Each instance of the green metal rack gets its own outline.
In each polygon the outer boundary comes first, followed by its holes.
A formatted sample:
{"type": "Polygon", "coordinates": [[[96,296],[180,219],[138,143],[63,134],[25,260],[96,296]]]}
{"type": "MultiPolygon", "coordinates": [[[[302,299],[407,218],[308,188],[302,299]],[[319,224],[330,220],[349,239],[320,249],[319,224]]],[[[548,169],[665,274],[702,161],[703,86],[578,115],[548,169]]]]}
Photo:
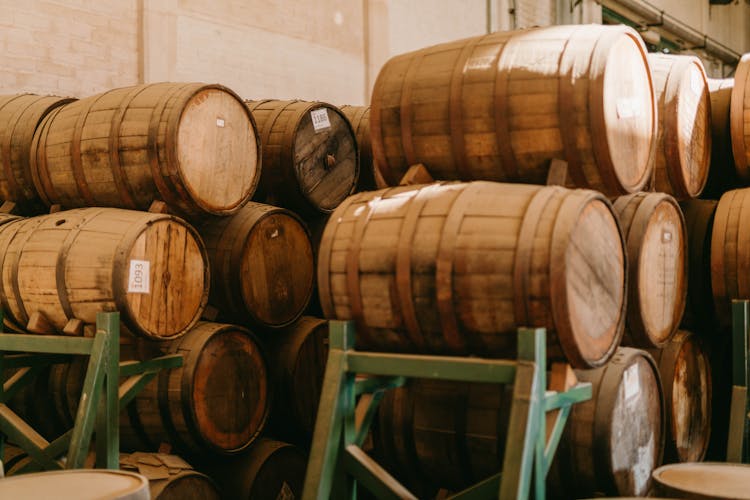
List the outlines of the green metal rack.
{"type": "Polygon", "coordinates": [[[750,463],[750,429],[747,422],[750,417],[750,379],[749,342],[748,337],[750,333],[750,300],[732,300],[732,387],[727,449],[727,462],[750,463]]]}
{"type": "Polygon", "coordinates": [[[329,354],[310,456],[303,491],[303,500],[337,498],[356,498],[358,483],[380,499],[415,498],[412,494],[363,451],[361,447],[385,390],[401,386],[408,377],[505,384],[513,384],[513,398],[502,472],[452,497],[464,499],[477,498],[528,499],[533,484],[534,498],[545,499],[545,480],[572,404],[591,398],[591,385],[583,382],[564,392],[546,391],[546,333],[544,329],[521,328],[518,332],[518,360],[508,360],[363,352],[354,350],[354,322],[330,321],[329,354]],[[372,394],[360,423],[355,421],[355,398],[362,394],[372,394]],[[560,409],[548,440],[546,436],[546,412],[560,409]]]}
{"type": "Polygon", "coordinates": [[[45,335],[0,333],[0,374],[4,374],[6,369],[17,368],[16,372],[6,380],[4,375],[0,387],[0,456],[6,438],[21,447],[33,459],[22,471],[71,469],[83,467],[93,437],[96,433],[96,467],[115,469],[119,468],[119,431],[118,414],[161,369],[182,366],[182,355],[164,356],[141,362],[119,362],[119,345],[120,325],[118,312],[97,313],[96,330],[92,337],[72,337],[45,335]],[[50,443],[7,406],[7,402],[24,386],[28,384],[48,365],[69,361],[72,355],[88,355],[89,360],[81,396],[73,428],[50,443]],[[126,379],[118,386],[121,377],[126,379]]]}

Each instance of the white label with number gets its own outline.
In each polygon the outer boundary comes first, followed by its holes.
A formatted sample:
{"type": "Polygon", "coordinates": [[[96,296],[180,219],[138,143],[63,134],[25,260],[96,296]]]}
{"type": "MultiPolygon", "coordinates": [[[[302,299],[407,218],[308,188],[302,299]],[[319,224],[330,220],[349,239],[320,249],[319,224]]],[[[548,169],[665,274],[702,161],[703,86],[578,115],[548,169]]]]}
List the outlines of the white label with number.
{"type": "Polygon", "coordinates": [[[134,260],[136,259],[130,261],[128,284],[128,293],[139,293],[146,294],[150,293],[150,262],[143,260],[134,260]]]}
{"type": "Polygon", "coordinates": [[[313,125],[315,132],[318,132],[330,128],[331,124],[329,120],[328,113],[326,108],[319,108],[311,111],[311,117],[313,125]]]}

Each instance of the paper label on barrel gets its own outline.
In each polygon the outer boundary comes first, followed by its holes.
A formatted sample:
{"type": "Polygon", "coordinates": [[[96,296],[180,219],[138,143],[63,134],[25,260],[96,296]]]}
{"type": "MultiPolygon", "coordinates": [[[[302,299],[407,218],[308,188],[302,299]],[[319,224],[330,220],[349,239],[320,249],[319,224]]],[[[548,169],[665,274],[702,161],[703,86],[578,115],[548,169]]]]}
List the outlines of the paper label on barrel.
{"type": "Polygon", "coordinates": [[[328,113],[326,108],[321,108],[313,110],[310,114],[315,132],[327,129],[331,127],[331,124],[329,120],[328,113]]]}
{"type": "Polygon", "coordinates": [[[283,484],[275,500],[294,500],[295,496],[290,486],[284,481],[283,484]]]}
{"type": "Polygon", "coordinates": [[[663,230],[662,235],[662,242],[664,243],[668,243],[672,241],[672,235],[671,231],[667,230],[663,230]]]}
{"type": "Polygon", "coordinates": [[[217,118],[216,121],[216,122],[217,127],[223,128],[225,125],[225,120],[221,118],[217,118]]]}
{"type": "Polygon", "coordinates": [[[130,261],[128,284],[128,293],[139,293],[146,294],[150,293],[150,262],[143,260],[136,260],[134,259],[130,261]]]}
{"type": "Polygon", "coordinates": [[[641,114],[640,103],[636,98],[619,98],[616,104],[617,114],[618,118],[627,118],[636,117],[641,114]]]}
{"type": "Polygon", "coordinates": [[[638,364],[634,364],[627,369],[624,373],[623,381],[625,393],[625,399],[626,401],[639,394],[640,390],[639,383],[639,371],[638,364]]]}

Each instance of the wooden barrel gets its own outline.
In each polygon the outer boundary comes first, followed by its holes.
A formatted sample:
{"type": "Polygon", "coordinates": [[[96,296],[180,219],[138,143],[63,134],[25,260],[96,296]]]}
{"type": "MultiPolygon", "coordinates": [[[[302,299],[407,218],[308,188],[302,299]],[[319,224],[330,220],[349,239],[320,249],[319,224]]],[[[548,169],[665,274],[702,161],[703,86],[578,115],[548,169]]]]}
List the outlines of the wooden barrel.
{"type": "Polygon", "coordinates": [[[0,226],[0,267],[0,300],[6,318],[18,328],[23,328],[38,312],[51,333],[63,331],[69,320],[76,318],[86,323],[95,323],[97,312],[118,310],[127,329],[138,335],[155,339],[176,338],[188,331],[198,320],[207,301],[209,277],[206,250],[196,231],[180,219],[168,215],[107,208],[85,208],[18,220],[0,226]]]}
{"type": "Polygon", "coordinates": [[[744,184],[750,183],[750,127],[746,122],[745,117],[750,106],[750,54],[744,54],[737,65],[734,77],[734,86],[731,93],[730,114],[730,130],[732,149],[736,173],[744,184]]]}
{"type": "Polygon", "coordinates": [[[458,491],[501,471],[511,405],[512,395],[505,387],[494,384],[472,384],[459,382],[416,379],[409,384],[403,397],[394,399],[381,410],[380,422],[389,421],[386,425],[392,428],[404,426],[409,428],[396,431],[395,435],[407,437],[407,441],[400,443],[390,435],[381,432],[379,439],[387,460],[406,464],[406,470],[418,471],[416,475],[436,486],[458,491]],[[392,456],[386,456],[398,449],[404,450],[392,456]],[[394,402],[400,404],[401,408],[396,409],[394,402]],[[392,441],[383,447],[383,441],[392,441]]]}
{"type": "Polygon", "coordinates": [[[643,496],[649,489],[651,472],[661,464],[664,441],[665,404],[658,369],[652,357],[645,351],[621,347],[606,366],[593,370],[576,370],[576,376],[580,381],[592,383],[592,399],[572,406],[570,416],[548,478],[548,490],[558,498],[580,498],[596,494],[629,496],[643,496]]]}
{"type": "Polygon", "coordinates": [[[313,289],[314,269],[313,250],[308,231],[303,221],[291,211],[258,203],[250,202],[233,216],[208,221],[198,229],[205,242],[212,273],[212,282],[209,303],[220,311],[220,319],[236,323],[275,328],[282,327],[291,323],[300,316],[308,304],[313,289]]]}
{"type": "Polygon", "coordinates": [[[736,299],[750,299],[750,276],[747,271],[750,267],[750,233],[745,230],[746,222],[750,217],[750,188],[728,191],[720,199],[716,209],[712,231],[711,256],[711,281],[715,307],[720,324],[728,326],[731,322],[731,300],[736,299]]]}
{"type": "Polygon", "coordinates": [[[0,199],[17,203],[24,212],[39,212],[43,208],[34,187],[30,167],[30,153],[34,133],[44,117],[55,108],[74,101],[74,99],[54,96],[42,96],[30,94],[0,96],[0,167],[0,199]]]}
{"type": "Polygon", "coordinates": [[[740,181],[735,168],[732,150],[730,127],[730,110],[731,96],[734,85],[734,78],[720,79],[712,79],[708,78],[708,85],[710,93],[711,119],[711,158],[708,179],[701,197],[707,199],[717,199],[728,190],[740,187],[740,181]]]}
{"type": "Polygon", "coordinates": [[[712,384],[709,358],[700,341],[691,332],[680,330],[664,348],[649,350],[658,365],[665,396],[666,410],[666,438],[664,458],[665,463],[680,462],[697,462],[702,461],[706,453],[709,442],[711,426],[712,396],[711,392],[712,384]]]}
{"type": "Polygon", "coordinates": [[[295,323],[266,337],[266,345],[268,349],[274,392],[273,414],[270,420],[273,424],[275,436],[309,445],[313,434],[328,354],[328,321],[308,316],[303,316],[295,323]]]}
{"type": "Polygon", "coordinates": [[[688,200],[680,203],[685,218],[688,240],[688,288],[685,311],[682,322],[683,326],[701,331],[715,326],[716,320],[713,304],[713,295],[711,287],[711,242],[715,213],[718,202],[713,200],[688,200]]]}
{"type": "Polygon", "coordinates": [[[657,96],[658,112],[657,146],[655,152],[653,173],[654,177],[653,185],[656,191],[670,193],[678,199],[696,198],[702,191],[706,183],[711,155],[711,107],[709,90],[704,68],[700,59],[694,56],[657,54],[649,54],[648,59],[654,81],[654,88],[657,96]]]}
{"type": "Polygon", "coordinates": [[[136,453],[120,455],[120,466],[122,470],[138,473],[147,478],[149,483],[149,488],[152,500],[220,500],[221,496],[217,487],[209,477],[195,470],[179,456],[160,453],[150,453],[136,452],[136,453]]]}
{"type": "MultiPolygon", "coordinates": [[[[127,408],[131,428],[127,435],[137,434],[148,446],[145,450],[156,450],[162,442],[169,442],[176,451],[191,454],[237,454],[251,445],[263,429],[269,411],[268,378],[265,357],[257,340],[248,330],[236,326],[206,322],[201,322],[183,338],[169,344],[168,353],[183,354],[183,367],[160,372],[158,379],[149,384],[127,408]]],[[[123,449],[134,449],[140,442],[130,443],[123,433],[123,449]]]]}
{"type": "MultiPolygon", "coordinates": [[[[52,366],[44,366],[29,384],[23,387],[5,404],[47,440],[51,441],[57,438],[72,427],[72,419],[69,424],[56,417],[56,408],[53,400],[49,397],[51,389],[50,382],[50,374],[57,365],[52,366]]],[[[11,377],[10,369],[5,374],[11,377]]],[[[6,471],[10,468],[6,462],[6,471]]],[[[7,376],[4,380],[11,380],[7,376]]]]}
{"type": "Polygon", "coordinates": [[[618,216],[627,250],[628,262],[628,302],[626,326],[623,344],[636,347],[660,347],[667,343],[678,327],[684,311],[687,291],[687,234],[681,209],[673,197],[663,193],[638,193],[618,198],[613,205],[618,216]]]}
{"type": "Polygon", "coordinates": [[[356,188],[359,172],[359,162],[356,136],[346,116],[335,106],[320,102],[263,100],[246,102],[258,124],[263,146],[263,172],[259,191],[254,199],[274,205],[282,206],[303,214],[330,213],[356,188]]]}
{"type": "Polygon", "coordinates": [[[116,89],[75,102],[55,110],[47,116],[35,135],[32,148],[31,165],[34,185],[46,205],[59,204],[67,208],[86,206],[106,206],[146,210],[154,200],[162,200],[173,210],[185,215],[228,215],[238,210],[253,194],[260,177],[260,148],[253,118],[237,95],[223,86],[194,83],[157,83],[116,89]]]}
{"type": "Polygon", "coordinates": [[[750,499],[750,465],[730,463],[686,463],[663,466],[654,471],[653,477],[656,492],[669,498],[675,498],[697,500],[745,500],[750,499]]]}
{"type": "Polygon", "coordinates": [[[612,197],[641,190],[651,176],[650,156],[655,145],[656,110],[645,46],[636,32],[627,26],[580,26],[558,26],[497,33],[455,41],[396,56],[383,65],[373,90],[371,110],[372,149],[375,160],[389,184],[397,184],[410,165],[423,163],[435,179],[488,180],[545,184],[551,159],[567,160],[569,180],[576,186],[597,189],[612,197]]]}
{"type": "Polygon", "coordinates": [[[110,499],[115,500],[147,500],[151,498],[146,478],[138,474],[115,470],[93,469],[69,469],[18,475],[14,477],[4,478],[0,483],[0,498],[17,499],[92,500],[110,499]]]}
{"type": "Polygon", "coordinates": [[[307,458],[301,449],[283,442],[261,438],[247,452],[239,456],[206,464],[205,470],[222,486],[224,498],[236,500],[273,500],[301,498],[307,463],[307,458]]]}
{"type": "Polygon", "coordinates": [[[548,352],[552,358],[566,358],[577,367],[599,366],[607,361],[619,343],[624,325],[625,285],[625,252],[615,216],[607,199],[595,191],[524,185],[477,182],[469,183],[390,188],[382,191],[355,194],[342,204],[332,216],[324,232],[318,265],[319,290],[325,317],[357,321],[357,346],[370,349],[514,357],[517,326],[547,327],[548,352]]]}
{"type": "Polygon", "coordinates": [[[354,131],[358,145],[360,170],[356,190],[357,192],[364,191],[369,191],[386,187],[378,184],[378,169],[373,159],[370,132],[370,106],[358,106],[344,105],[339,107],[341,111],[348,119],[354,131]]]}

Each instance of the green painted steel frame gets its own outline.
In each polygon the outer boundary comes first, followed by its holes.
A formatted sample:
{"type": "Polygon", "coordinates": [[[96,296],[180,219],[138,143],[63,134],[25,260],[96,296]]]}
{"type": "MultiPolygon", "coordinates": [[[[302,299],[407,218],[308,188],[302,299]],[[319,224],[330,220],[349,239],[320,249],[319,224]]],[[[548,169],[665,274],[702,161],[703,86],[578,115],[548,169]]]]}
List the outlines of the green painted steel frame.
{"type": "Polygon", "coordinates": [[[750,378],[749,341],[750,329],[750,300],[732,300],[732,388],[727,447],[727,462],[750,463],[750,427],[747,422],[750,417],[750,378]]]}
{"type": "MultiPolygon", "coordinates": [[[[119,362],[120,321],[118,312],[97,313],[96,330],[93,337],[70,337],[47,335],[0,333],[0,374],[7,368],[19,369],[0,385],[0,458],[6,437],[19,446],[33,459],[17,472],[82,468],[94,433],[96,433],[96,467],[119,469],[119,429],[118,414],[161,369],[174,368],[182,365],[182,355],[164,356],[141,362],[119,362]],[[6,404],[22,386],[31,382],[44,366],[67,361],[71,355],[88,355],[89,359],[74,427],[51,442],[46,440],[9,408],[6,404]],[[128,377],[120,386],[119,377],[128,377]],[[66,457],[64,463],[60,458],[64,453],[66,457]],[[10,352],[20,352],[23,354],[6,354],[10,352]]],[[[2,316],[0,312],[0,332],[2,331],[2,316]]]]}
{"type": "Polygon", "coordinates": [[[560,439],[571,405],[591,398],[591,384],[582,383],[563,393],[546,390],[546,333],[544,329],[520,328],[518,332],[518,359],[513,361],[458,357],[359,352],[354,349],[355,327],[352,321],[330,321],[329,354],[302,498],[308,500],[356,498],[358,482],[379,499],[417,498],[359,448],[364,441],[384,391],[404,384],[406,377],[438,379],[505,384],[513,384],[513,399],[502,472],[451,497],[458,499],[499,498],[503,500],[529,498],[531,492],[540,500],[545,499],[545,478],[560,439]],[[371,393],[371,398],[365,400],[360,425],[355,420],[356,396],[371,393]],[[560,409],[548,440],[546,434],[546,412],[560,409]]]}

